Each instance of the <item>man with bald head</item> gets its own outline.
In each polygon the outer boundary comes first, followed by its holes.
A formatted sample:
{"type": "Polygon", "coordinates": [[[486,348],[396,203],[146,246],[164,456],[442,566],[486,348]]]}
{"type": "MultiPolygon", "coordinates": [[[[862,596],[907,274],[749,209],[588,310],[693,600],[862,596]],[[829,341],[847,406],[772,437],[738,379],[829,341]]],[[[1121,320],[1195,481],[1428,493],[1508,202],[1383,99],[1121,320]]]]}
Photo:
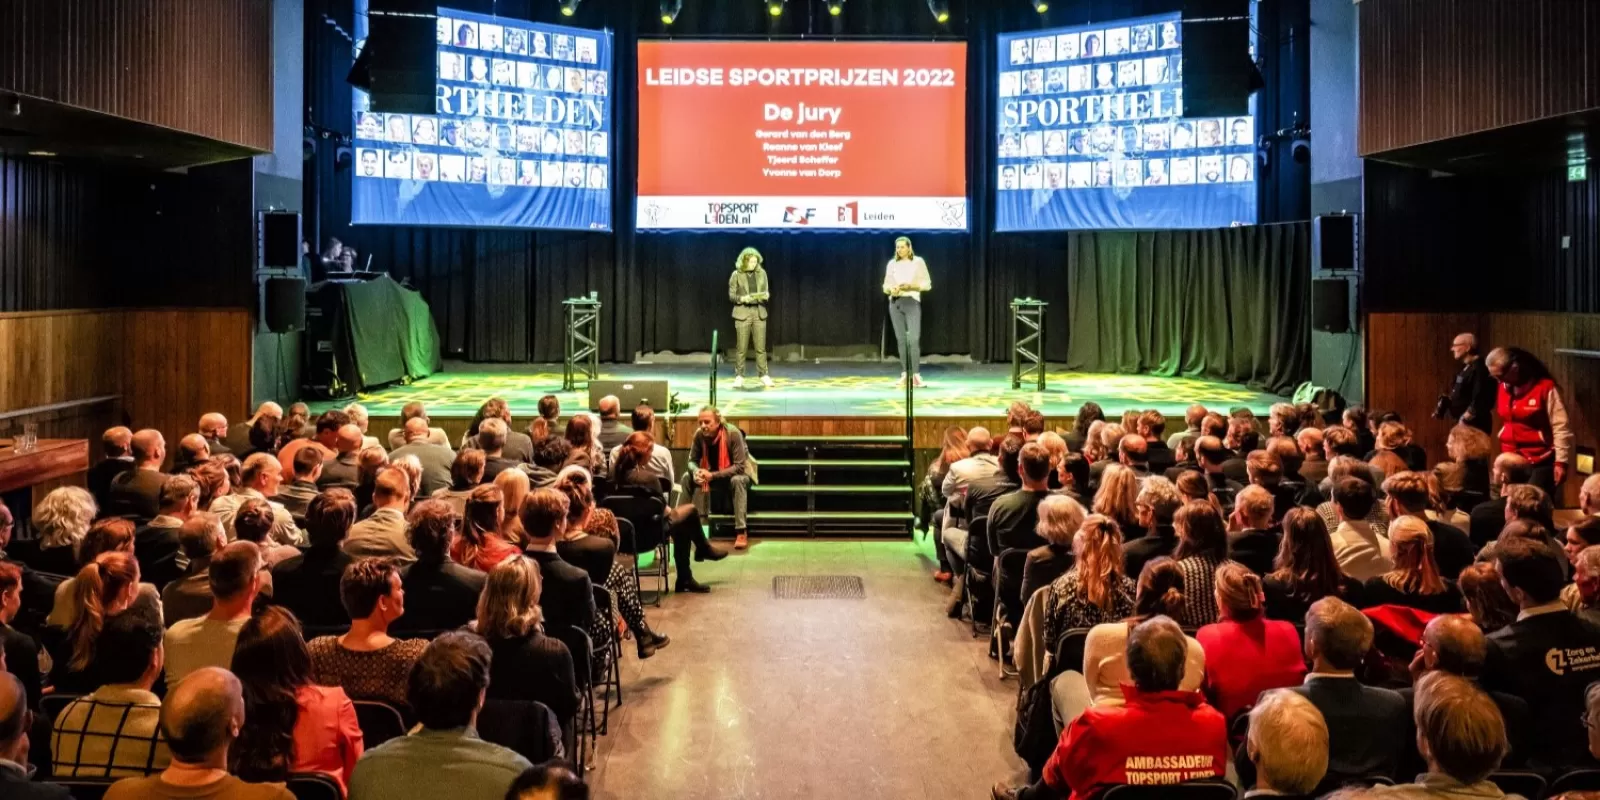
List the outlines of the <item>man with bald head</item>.
{"type": "Polygon", "coordinates": [[[1489,372],[1480,352],[1476,336],[1471,333],[1461,333],[1455,337],[1450,348],[1452,358],[1463,366],[1454,378],[1448,394],[1441,396],[1435,414],[1436,418],[1448,419],[1472,426],[1492,435],[1492,416],[1497,398],[1498,384],[1489,372]]]}
{"type": "Polygon", "coordinates": [[[1587,477],[1581,485],[1579,495],[1579,509],[1585,516],[1593,516],[1600,515],[1600,472],[1587,477]]]}
{"type": "Polygon", "coordinates": [[[58,785],[40,782],[29,782],[30,730],[33,726],[33,715],[28,707],[25,687],[17,677],[0,669],[0,796],[12,800],[72,800],[67,789],[58,785]]]}
{"type": "Polygon", "coordinates": [[[210,800],[293,800],[293,794],[281,783],[250,784],[228,773],[230,747],[245,724],[245,706],[240,681],[230,672],[217,666],[195,670],[167,694],[161,710],[161,729],[171,752],[171,762],[167,769],[155,776],[117,781],[105,794],[106,800],[176,800],[180,798],[206,798],[210,800]]]}
{"type": "Polygon", "coordinates": [[[1127,434],[1120,440],[1118,450],[1118,458],[1121,463],[1134,471],[1135,475],[1142,480],[1151,474],[1149,462],[1149,443],[1147,439],[1137,434],[1127,434]]]}
{"type": "Polygon", "coordinates": [[[357,425],[351,423],[340,427],[336,432],[332,447],[334,453],[323,460],[321,471],[315,482],[319,490],[338,487],[354,490],[360,483],[359,453],[366,439],[357,425]]]}
{"type": "Polygon", "coordinates": [[[263,560],[260,548],[251,541],[236,541],[224,547],[212,557],[208,567],[208,581],[211,592],[211,608],[205,616],[177,621],[166,630],[163,643],[166,658],[165,671],[168,689],[175,687],[188,675],[207,666],[230,665],[240,630],[249,619],[256,599],[264,582],[271,579],[262,572],[263,560]]]}
{"type": "Polygon", "coordinates": [[[130,447],[135,468],[123,472],[111,480],[107,495],[107,502],[101,509],[102,515],[134,517],[142,521],[148,521],[160,513],[160,491],[169,477],[160,470],[166,456],[164,437],[160,431],[153,429],[143,429],[133,434],[130,447]]]}
{"type": "Polygon", "coordinates": [[[377,474],[372,502],[375,508],[371,515],[353,525],[341,546],[346,553],[357,558],[378,557],[392,557],[408,563],[416,560],[416,554],[409,541],[406,513],[411,501],[410,480],[404,471],[390,467],[377,474]]]}
{"type": "Polygon", "coordinates": [[[624,443],[632,432],[631,427],[620,422],[620,399],[613,395],[607,395],[599,400],[597,409],[600,417],[600,424],[598,438],[604,450],[608,452],[624,443]]]}
{"type": "MultiPolygon", "coordinates": [[[[412,401],[405,404],[402,408],[400,417],[402,424],[414,418],[420,418],[427,424],[431,425],[424,406],[420,401],[412,401]]],[[[403,428],[392,428],[388,431],[386,439],[387,449],[394,450],[407,444],[403,428]]],[[[431,443],[443,446],[449,446],[449,437],[443,429],[435,427],[429,427],[429,435],[426,439],[431,443]]]]}
{"type": "Polygon", "coordinates": [[[210,446],[206,439],[198,433],[192,433],[184,436],[180,439],[178,450],[173,458],[170,474],[175,475],[183,473],[192,468],[209,460],[211,455],[210,446]]]}
{"type": "MultiPolygon", "coordinates": [[[[1507,501],[1506,494],[1511,487],[1531,483],[1532,466],[1528,460],[1520,454],[1507,452],[1497,455],[1492,463],[1490,484],[1498,489],[1498,494],[1493,498],[1477,505],[1470,511],[1469,534],[1472,544],[1479,549],[1496,539],[1504,526],[1507,501]]],[[[1554,525],[1548,525],[1547,529],[1554,530],[1554,525]]]]}
{"type": "MultiPolygon", "coordinates": [[[[1487,656],[1487,638],[1470,617],[1461,615],[1440,615],[1431,620],[1424,629],[1421,646],[1409,666],[1412,683],[1417,683],[1429,672],[1445,672],[1468,680],[1481,689],[1480,680],[1487,656]]],[[[1517,696],[1497,691],[1488,691],[1488,695],[1499,709],[1505,723],[1510,750],[1504,764],[1510,768],[1519,768],[1528,756],[1526,737],[1530,720],[1530,709],[1527,702],[1517,696]]],[[[1408,715],[1413,705],[1415,690],[1410,687],[1398,690],[1407,703],[1408,715]]]]}
{"type": "Polygon", "coordinates": [[[455,452],[448,447],[430,443],[430,433],[426,419],[413,418],[405,423],[404,432],[407,443],[390,454],[391,461],[397,461],[408,455],[415,457],[422,467],[422,476],[419,496],[426,497],[441,489],[449,489],[452,482],[450,470],[455,458],[455,452]]]}
{"type": "Polygon", "coordinates": [[[230,540],[234,538],[233,528],[234,520],[240,506],[250,498],[268,501],[274,513],[274,524],[269,536],[270,541],[280,544],[300,545],[301,537],[292,515],[280,502],[273,500],[282,484],[285,477],[276,457],[268,453],[253,453],[242,462],[240,483],[232,494],[214,499],[209,510],[221,519],[230,540]]]}
{"type": "Polygon", "coordinates": [[[122,473],[134,469],[135,463],[131,452],[132,432],[128,427],[116,426],[106,430],[101,437],[102,460],[89,469],[86,476],[87,487],[101,509],[108,505],[109,488],[112,480],[122,473]]]}
{"type": "Polygon", "coordinates": [[[216,455],[231,454],[232,450],[226,445],[225,440],[229,427],[227,419],[224,415],[218,412],[208,412],[200,418],[197,430],[198,434],[206,441],[210,453],[216,455]]]}
{"type": "Polygon", "coordinates": [[[282,407],[276,402],[268,401],[262,403],[248,420],[229,426],[224,441],[225,446],[234,454],[242,456],[256,450],[250,443],[249,434],[251,429],[259,419],[269,419],[273,425],[282,420],[284,413],[282,407]]]}

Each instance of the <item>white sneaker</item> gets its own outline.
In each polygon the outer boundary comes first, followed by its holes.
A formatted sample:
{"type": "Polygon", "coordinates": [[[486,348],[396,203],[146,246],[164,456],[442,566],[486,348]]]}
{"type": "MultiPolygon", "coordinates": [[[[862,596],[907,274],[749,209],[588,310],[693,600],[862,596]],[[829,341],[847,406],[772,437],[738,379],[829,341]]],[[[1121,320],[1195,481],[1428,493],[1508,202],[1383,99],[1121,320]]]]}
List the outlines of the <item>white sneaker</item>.
{"type": "Polygon", "coordinates": [[[763,375],[760,379],[762,385],[766,388],[773,388],[774,384],[773,380],[767,375],[763,375]]]}
{"type": "Polygon", "coordinates": [[[927,385],[923,380],[919,374],[913,377],[913,383],[914,387],[919,388],[925,388],[927,385]]]}
{"type": "Polygon", "coordinates": [[[744,376],[736,376],[732,384],[732,388],[737,389],[742,389],[744,386],[744,376]]]}
{"type": "Polygon", "coordinates": [[[906,381],[907,377],[906,373],[903,372],[893,386],[897,387],[903,387],[906,381]]]}

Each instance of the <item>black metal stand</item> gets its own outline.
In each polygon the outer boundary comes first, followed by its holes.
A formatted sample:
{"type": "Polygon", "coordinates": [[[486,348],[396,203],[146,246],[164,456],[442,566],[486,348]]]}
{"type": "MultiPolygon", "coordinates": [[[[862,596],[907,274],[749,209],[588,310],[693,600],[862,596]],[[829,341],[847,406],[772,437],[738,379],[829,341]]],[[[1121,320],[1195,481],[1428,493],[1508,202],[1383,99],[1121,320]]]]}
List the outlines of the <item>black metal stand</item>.
{"type": "Polygon", "coordinates": [[[1036,379],[1036,391],[1044,391],[1046,387],[1046,373],[1043,353],[1044,315],[1048,302],[1029,298],[1017,298],[1010,303],[1011,319],[1012,363],[1011,388],[1019,390],[1025,377],[1032,376],[1036,379]]]}
{"type": "Polygon", "coordinates": [[[577,377],[581,372],[588,381],[598,379],[598,344],[600,333],[600,312],[602,305],[596,298],[571,298],[563,301],[566,320],[566,330],[564,354],[562,391],[571,391],[577,389],[577,377]]]}

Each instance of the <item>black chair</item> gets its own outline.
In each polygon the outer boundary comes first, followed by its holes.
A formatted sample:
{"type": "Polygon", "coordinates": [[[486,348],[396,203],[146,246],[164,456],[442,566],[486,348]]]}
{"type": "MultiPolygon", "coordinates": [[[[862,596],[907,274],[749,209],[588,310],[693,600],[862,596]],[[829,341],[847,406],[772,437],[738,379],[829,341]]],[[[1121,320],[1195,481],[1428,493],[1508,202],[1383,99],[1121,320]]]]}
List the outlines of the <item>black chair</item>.
{"type": "Polygon", "coordinates": [[[343,800],[344,793],[339,784],[331,776],[321,773],[308,773],[292,773],[285,781],[287,787],[297,800],[343,800]]]}
{"type": "Polygon", "coordinates": [[[543,703],[530,700],[511,700],[492,698],[487,700],[478,717],[477,730],[481,739],[511,749],[535,764],[565,756],[561,744],[564,733],[553,712],[543,703]]]}
{"type": "Polygon", "coordinates": [[[1491,773],[1487,778],[1506,794],[1517,794],[1529,800],[1537,800],[1546,796],[1547,780],[1537,772],[1518,770],[1505,770],[1491,773]]]}
{"type": "Polygon", "coordinates": [[[398,709],[386,703],[377,701],[355,700],[353,702],[358,720],[358,724],[363,734],[364,746],[369,749],[389,740],[406,736],[407,730],[403,717],[398,709]]]}
{"type": "Polygon", "coordinates": [[[658,497],[619,491],[601,503],[618,519],[620,535],[619,552],[633,554],[636,590],[642,594],[637,558],[639,553],[654,551],[655,561],[648,573],[642,573],[660,581],[652,601],[658,607],[669,586],[669,565],[671,548],[666,536],[666,504],[658,497]]]}
{"type": "Polygon", "coordinates": [[[596,584],[592,588],[597,609],[605,615],[613,634],[608,645],[598,654],[599,660],[593,665],[596,672],[595,684],[604,691],[599,729],[601,736],[607,732],[611,707],[622,705],[622,691],[620,679],[620,662],[622,658],[621,637],[616,635],[617,605],[613,594],[605,586],[596,584]],[[616,694],[614,704],[611,697],[614,689],[616,694]]]}
{"type": "Polygon", "coordinates": [[[1124,785],[1114,786],[1101,795],[1102,800],[1234,800],[1238,797],[1237,791],[1232,785],[1220,780],[1205,780],[1167,785],[1124,785]]]}
{"type": "Polygon", "coordinates": [[[1052,655],[1053,663],[1050,671],[1052,676],[1066,670],[1082,671],[1087,636],[1090,628],[1075,628],[1067,631],[1061,636],[1052,655]]]}
{"type": "Polygon", "coordinates": [[[995,593],[991,629],[991,647],[998,657],[1001,678],[1017,675],[1015,668],[1008,668],[1008,654],[1015,628],[1021,617],[1020,599],[1022,574],[1029,551],[1019,548],[1003,550],[995,560],[993,581],[995,593]]]}
{"type": "Polygon", "coordinates": [[[1556,778],[1549,787],[1549,796],[1558,796],[1565,792],[1600,790],[1600,769],[1578,769],[1567,772],[1556,778]]]}
{"type": "Polygon", "coordinates": [[[573,759],[575,770],[580,776],[584,773],[589,755],[596,748],[599,731],[595,711],[592,681],[586,679],[586,669],[579,664],[580,652],[584,663],[592,665],[594,652],[592,640],[586,630],[570,625],[567,635],[560,638],[567,643],[574,657],[575,674],[579,681],[579,706],[574,726],[573,759]]]}
{"type": "Polygon", "coordinates": [[[50,781],[67,789],[73,800],[101,800],[109,789],[118,779],[69,778],[71,779],[54,779],[50,781]]]}
{"type": "Polygon", "coordinates": [[[966,552],[966,574],[965,578],[966,612],[970,619],[973,638],[990,633],[992,610],[988,604],[992,602],[993,592],[990,584],[994,562],[994,555],[989,545],[987,517],[978,517],[969,522],[966,552]]]}
{"type": "Polygon", "coordinates": [[[53,722],[60,713],[74,701],[84,696],[83,694],[63,693],[54,693],[40,696],[40,715],[53,722]]]}

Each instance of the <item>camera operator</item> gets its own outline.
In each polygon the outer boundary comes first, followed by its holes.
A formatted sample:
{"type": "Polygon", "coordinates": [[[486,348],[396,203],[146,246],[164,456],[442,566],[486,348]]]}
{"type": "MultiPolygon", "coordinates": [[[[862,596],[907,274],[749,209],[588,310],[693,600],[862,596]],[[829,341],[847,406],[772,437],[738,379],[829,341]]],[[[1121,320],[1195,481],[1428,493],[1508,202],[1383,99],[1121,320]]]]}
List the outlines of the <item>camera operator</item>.
{"type": "Polygon", "coordinates": [[[1480,353],[1475,334],[1461,333],[1454,338],[1450,350],[1453,358],[1463,365],[1455,377],[1448,395],[1441,395],[1434,412],[1434,418],[1451,420],[1474,427],[1491,434],[1493,412],[1497,396],[1497,384],[1489,372],[1480,353]]]}

